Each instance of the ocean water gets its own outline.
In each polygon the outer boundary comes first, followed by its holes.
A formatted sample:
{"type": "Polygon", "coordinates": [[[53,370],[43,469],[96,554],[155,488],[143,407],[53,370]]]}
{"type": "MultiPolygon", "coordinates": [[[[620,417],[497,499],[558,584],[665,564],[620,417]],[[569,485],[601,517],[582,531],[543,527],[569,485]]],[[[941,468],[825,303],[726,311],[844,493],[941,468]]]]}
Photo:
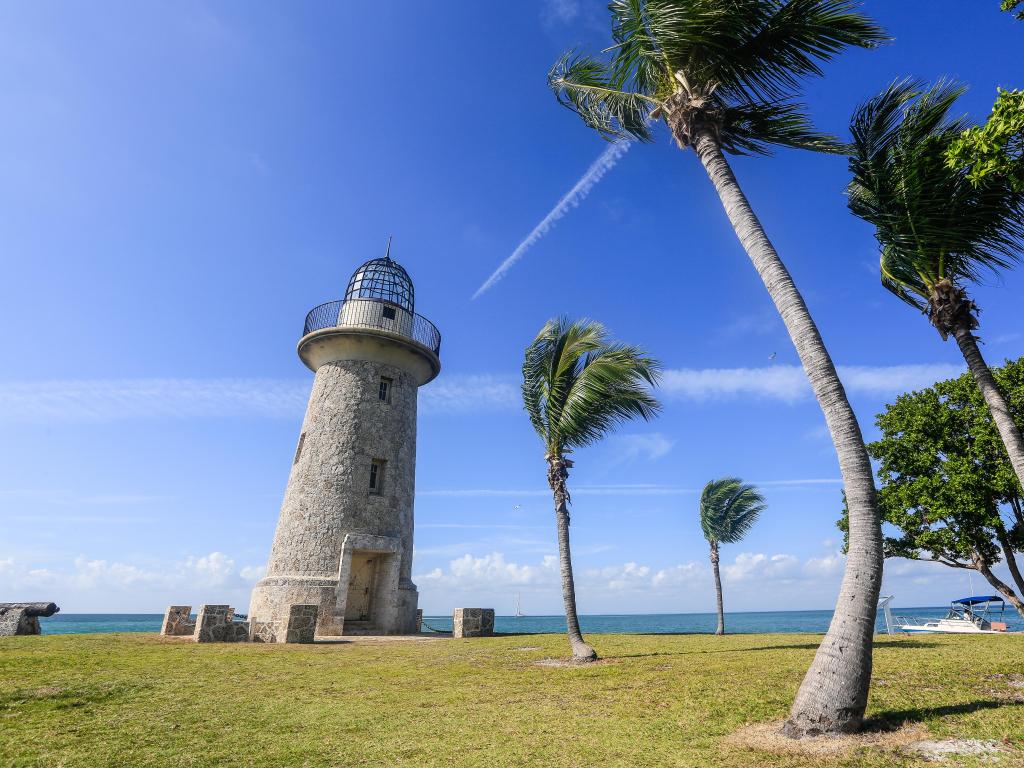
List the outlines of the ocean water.
{"type": "MultiPolygon", "coordinates": [[[[588,615],[580,617],[582,631],[589,633],[710,633],[715,630],[716,620],[714,613],[677,614],[588,615]]],[[[159,632],[162,614],[60,614],[40,620],[43,635],[124,632],[159,632]]],[[[833,611],[812,611],[740,612],[726,614],[726,629],[731,633],[825,633],[833,611]]],[[[566,631],[564,616],[496,616],[495,630],[500,633],[558,633],[566,631]]],[[[946,608],[941,607],[893,608],[895,615],[920,618],[932,618],[944,616],[946,608]]],[[[430,628],[445,631],[452,631],[452,616],[424,616],[424,632],[430,633],[430,628]]],[[[1004,615],[1009,631],[1024,631],[1024,622],[1014,610],[1008,608],[1004,615]]],[[[880,633],[885,631],[884,618],[879,611],[877,628],[880,633]]]]}

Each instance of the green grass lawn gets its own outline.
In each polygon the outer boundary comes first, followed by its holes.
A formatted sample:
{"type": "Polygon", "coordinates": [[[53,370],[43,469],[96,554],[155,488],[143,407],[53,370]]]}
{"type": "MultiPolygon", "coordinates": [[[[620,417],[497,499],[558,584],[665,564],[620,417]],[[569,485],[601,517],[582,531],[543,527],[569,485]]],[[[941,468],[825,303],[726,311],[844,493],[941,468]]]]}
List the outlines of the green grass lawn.
{"type": "MultiPolygon", "coordinates": [[[[735,745],[728,736],[745,724],[782,719],[821,637],[804,635],[669,636],[590,635],[604,661],[588,667],[539,666],[537,660],[568,655],[566,640],[560,635],[507,636],[490,639],[371,642],[306,645],[198,645],[146,635],[122,634],[0,638],[0,764],[7,766],[490,766],[899,766],[920,764],[893,747],[864,747],[839,755],[797,754],[735,745]]],[[[998,764],[1015,765],[1024,751],[1024,687],[1024,637],[934,637],[878,639],[869,713],[877,727],[892,728],[907,720],[921,721],[935,737],[994,738],[1014,748],[998,764]]]]}

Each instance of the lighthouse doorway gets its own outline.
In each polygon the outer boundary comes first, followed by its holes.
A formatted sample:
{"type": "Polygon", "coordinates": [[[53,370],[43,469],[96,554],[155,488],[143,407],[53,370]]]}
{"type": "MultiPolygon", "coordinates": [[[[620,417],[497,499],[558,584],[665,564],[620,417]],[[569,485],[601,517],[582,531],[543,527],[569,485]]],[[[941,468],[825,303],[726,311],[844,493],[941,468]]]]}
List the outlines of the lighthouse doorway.
{"type": "Polygon", "coordinates": [[[354,552],[352,556],[351,570],[344,616],[346,621],[369,622],[372,618],[371,614],[376,583],[377,566],[381,556],[377,553],[354,552]]]}

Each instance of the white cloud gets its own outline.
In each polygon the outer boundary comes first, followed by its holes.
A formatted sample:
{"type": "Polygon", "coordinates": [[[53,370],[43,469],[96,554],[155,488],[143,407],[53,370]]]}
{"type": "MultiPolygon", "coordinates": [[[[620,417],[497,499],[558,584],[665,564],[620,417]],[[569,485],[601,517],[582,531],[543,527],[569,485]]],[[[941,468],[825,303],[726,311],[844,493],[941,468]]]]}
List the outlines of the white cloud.
{"type": "Polygon", "coordinates": [[[266,566],[250,566],[242,567],[239,573],[240,576],[243,580],[255,583],[265,575],[266,571],[266,566]]]}
{"type": "Polygon", "coordinates": [[[475,557],[469,554],[450,561],[447,573],[438,568],[413,578],[420,584],[444,588],[455,591],[493,587],[505,588],[551,584],[555,582],[558,572],[557,559],[552,555],[545,555],[538,565],[521,565],[507,561],[502,553],[494,552],[482,557],[475,557]]]}
{"type": "Polygon", "coordinates": [[[640,459],[647,460],[656,460],[668,454],[675,444],[674,440],[659,432],[644,434],[614,434],[609,441],[619,460],[628,462],[640,459]]]}
{"type": "Polygon", "coordinates": [[[734,563],[722,567],[724,579],[731,582],[738,582],[755,581],[759,583],[770,581],[786,580],[798,573],[800,563],[798,558],[792,555],[786,554],[741,553],[735,557],[734,563]]]}
{"type": "MultiPolygon", "coordinates": [[[[546,554],[538,564],[522,564],[508,561],[502,552],[493,552],[479,558],[468,554],[450,561],[447,570],[439,568],[413,576],[422,589],[459,593],[500,593],[522,588],[558,593],[560,586],[557,556],[546,554]]],[[[575,569],[577,589],[592,596],[626,591],[672,593],[696,587],[705,588],[711,585],[711,571],[709,563],[692,561],[655,569],[646,564],[630,561],[625,563],[575,569]]],[[[838,583],[846,559],[837,554],[810,558],[804,562],[792,554],[748,553],[737,554],[733,561],[722,565],[723,580],[729,584],[756,582],[762,586],[792,584],[805,581],[838,583]]]]}
{"type": "MultiPolygon", "coordinates": [[[[629,149],[630,141],[618,141],[608,145],[577,182],[556,204],[553,208],[476,291],[472,298],[476,299],[500,281],[516,262],[520,260],[530,248],[545,236],[557,222],[583,201],[592,189],[629,149]]],[[[564,2],[556,5],[566,8],[571,8],[573,4],[564,2]]]]}
{"type": "Polygon", "coordinates": [[[657,589],[673,589],[692,586],[709,580],[711,576],[709,566],[702,563],[689,562],[661,569],[654,574],[651,582],[653,587],[657,589]]]}
{"type": "MultiPolygon", "coordinates": [[[[819,557],[812,557],[804,564],[802,571],[805,575],[814,578],[826,579],[842,574],[844,570],[846,559],[839,551],[819,557]]],[[[825,542],[825,546],[833,546],[834,542],[825,542]]]]}
{"type": "Polygon", "coordinates": [[[633,562],[629,562],[622,565],[614,565],[596,569],[590,569],[583,572],[582,577],[583,586],[602,588],[613,591],[638,590],[645,590],[651,588],[651,567],[633,562]]]}
{"type": "Polygon", "coordinates": [[[572,22],[579,16],[581,11],[580,0],[547,0],[545,5],[544,16],[547,21],[556,21],[565,24],[572,22]]]}
{"type": "MultiPolygon", "coordinates": [[[[794,365],[774,365],[757,368],[687,369],[671,369],[664,372],[660,390],[666,395],[694,401],[702,401],[748,397],[777,400],[792,403],[810,398],[812,394],[802,367],[794,365]]],[[[940,380],[956,377],[963,372],[962,366],[946,364],[925,364],[896,366],[838,366],[839,375],[848,391],[852,393],[880,395],[892,395],[929,386],[940,380]]]]}
{"type": "Polygon", "coordinates": [[[104,601],[103,609],[119,611],[138,610],[154,612],[168,604],[188,601],[216,603],[234,599],[240,609],[248,603],[248,595],[252,585],[265,572],[262,566],[246,566],[237,569],[234,559],[221,552],[215,551],[204,555],[188,557],[157,566],[143,566],[134,563],[79,556],[65,567],[33,567],[10,557],[0,560],[0,573],[4,578],[5,592],[17,592],[29,599],[53,600],[66,610],[70,601],[73,612],[98,601],[104,601]]]}

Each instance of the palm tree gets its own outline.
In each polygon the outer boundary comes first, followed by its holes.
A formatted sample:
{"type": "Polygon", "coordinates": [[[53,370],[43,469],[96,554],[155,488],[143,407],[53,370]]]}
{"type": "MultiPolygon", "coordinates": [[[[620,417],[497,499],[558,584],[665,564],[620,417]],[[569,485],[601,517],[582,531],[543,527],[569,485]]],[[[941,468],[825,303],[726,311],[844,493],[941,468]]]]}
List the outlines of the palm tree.
{"type": "Polygon", "coordinates": [[[892,293],[927,316],[943,340],[954,337],[987,404],[1018,479],[1024,487],[1024,440],[1006,401],[980,351],[974,331],[978,326],[977,307],[962,284],[979,281],[986,271],[995,272],[1020,260],[1019,250],[1024,246],[1024,192],[1014,189],[1013,179],[997,173],[972,180],[969,168],[946,163],[947,150],[969,125],[964,118],[949,118],[949,112],[965,88],[942,80],[928,89],[916,81],[906,80],[894,83],[859,108],[850,123],[853,143],[850,167],[853,177],[848,188],[849,206],[853,212],[873,225],[881,250],[880,268],[882,284],[892,293]]]}
{"type": "Polygon", "coordinates": [[[569,53],[557,61],[548,78],[560,101],[606,138],[650,140],[653,120],[664,120],[680,148],[693,148],[715,188],[737,236],[781,316],[822,409],[836,449],[850,507],[849,556],[834,617],[795,700],[783,732],[791,736],[854,731],[860,727],[867,702],[876,607],[882,568],[882,540],[871,466],[858,423],[832,361],[801,294],[767,236],[732,172],[725,154],[768,154],[777,146],[836,152],[841,148],[834,138],[815,132],[797,98],[802,77],[822,75],[820,65],[848,47],[872,48],[885,39],[882,29],[856,10],[853,0],[611,0],[613,43],[608,60],[569,53]]]}
{"type": "Polygon", "coordinates": [[[569,539],[569,505],[571,501],[566,481],[573,463],[567,456],[574,449],[595,443],[617,424],[638,416],[649,421],[661,407],[648,389],[657,383],[660,364],[636,347],[609,342],[604,327],[597,322],[559,318],[547,322],[525,352],[522,389],[525,407],[534,428],[544,444],[548,484],[553,492],[563,597],[567,622],[567,632],[574,660],[594,661],[597,653],[583,639],[578,623],[569,539]]]}
{"type": "Polygon", "coordinates": [[[700,522],[703,533],[710,546],[710,557],[715,581],[718,619],[715,635],[723,635],[725,631],[722,591],[719,567],[719,545],[725,543],[735,543],[743,538],[766,507],[765,500],[754,486],[745,484],[738,478],[727,477],[708,482],[703,489],[700,500],[700,522]]]}

